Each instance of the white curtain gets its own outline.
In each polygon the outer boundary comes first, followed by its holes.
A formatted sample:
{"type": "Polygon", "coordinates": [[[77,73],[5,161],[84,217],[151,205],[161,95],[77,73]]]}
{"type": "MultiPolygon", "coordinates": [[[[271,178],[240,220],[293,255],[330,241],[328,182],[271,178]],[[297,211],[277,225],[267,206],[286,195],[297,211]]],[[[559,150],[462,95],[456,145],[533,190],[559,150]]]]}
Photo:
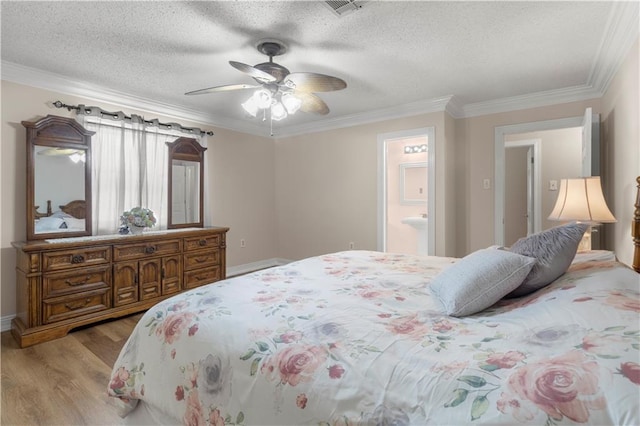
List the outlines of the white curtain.
{"type": "Polygon", "coordinates": [[[140,117],[133,116],[132,123],[118,122],[100,118],[83,119],[83,127],[96,132],[92,139],[91,151],[92,155],[92,193],[93,233],[99,235],[116,233],[120,226],[120,215],[125,211],[137,206],[146,207],[153,211],[157,219],[155,229],[166,229],[167,223],[168,193],[168,149],[166,143],[174,141],[178,136],[164,131],[160,132],[157,127],[147,127],[140,117]]]}

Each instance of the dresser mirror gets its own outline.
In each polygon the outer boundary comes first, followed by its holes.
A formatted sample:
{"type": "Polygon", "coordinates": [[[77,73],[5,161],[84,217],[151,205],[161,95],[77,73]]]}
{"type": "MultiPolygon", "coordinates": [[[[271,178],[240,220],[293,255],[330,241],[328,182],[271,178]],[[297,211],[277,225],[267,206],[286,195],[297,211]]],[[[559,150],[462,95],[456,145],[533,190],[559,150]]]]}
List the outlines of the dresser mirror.
{"type": "Polygon", "coordinates": [[[168,181],[168,229],[195,227],[203,227],[203,218],[204,158],[204,153],[206,149],[200,145],[196,139],[192,138],[181,137],[173,142],[167,144],[169,148],[168,181]]]}
{"type": "Polygon", "coordinates": [[[27,131],[27,240],[35,240],[92,235],[91,212],[91,163],[90,140],[94,132],[85,129],[73,119],[49,115],[42,119],[34,122],[22,121],[27,131]]]}

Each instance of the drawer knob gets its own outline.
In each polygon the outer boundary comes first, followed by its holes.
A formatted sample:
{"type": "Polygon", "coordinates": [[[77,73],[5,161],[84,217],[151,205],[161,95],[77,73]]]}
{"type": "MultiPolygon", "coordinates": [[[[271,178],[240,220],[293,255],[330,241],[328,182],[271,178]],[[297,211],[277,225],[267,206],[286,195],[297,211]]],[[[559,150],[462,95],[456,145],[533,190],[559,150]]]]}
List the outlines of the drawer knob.
{"type": "Polygon", "coordinates": [[[207,241],[204,239],[200,239],[202,240],[199,240],[198,244],[201,246],[205,246],[207,245],[207,241]]]}
{"type": "Polygon", "coordinates": [[[71,263],[74,264],[84,263],[85,259],[83,255],[73,255],[71,259],[71,263]]]}
{"type": "Polygon", "coordinates": [[[144,251],[145,251],[146,254],[151,254],[155,253],[156,249],[156,247],[154,246],[147,246],[144,251]]]}

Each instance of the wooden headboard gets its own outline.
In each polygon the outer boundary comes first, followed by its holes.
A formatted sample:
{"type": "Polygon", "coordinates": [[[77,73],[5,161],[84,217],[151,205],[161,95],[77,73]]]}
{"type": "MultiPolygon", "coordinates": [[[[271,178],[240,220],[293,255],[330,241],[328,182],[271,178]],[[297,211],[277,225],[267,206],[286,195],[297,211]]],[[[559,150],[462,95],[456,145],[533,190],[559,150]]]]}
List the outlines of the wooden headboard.
{"type": "Polygon", "coordinates": [[[74,200],[65,205],[60,205],[59,208],[65,213],[69,214],[74,217],[80,219],[85,219],[86,215],[86,204],[85,200],[74,200]]]}
{"type": "Polygon", "coordinates": [[[633,262],[632,266],[634,270],[640,273],[640,175],[636,179],[637,187],[637,191],[636,200],[634,205],[635,207],[631,230],[632,235],[634,244],[634,249],[633,262]]]}
{"type": "MultiPolygon", "coordinates": [[[[85,200],[75,200],[63,205],[59,206],[60,210],[76,218],[81,219],[86,219],[86,204],[85,200]]],[[[51,205],[51,200],[47,200],[47,204],[46,213],[39,213],[38,210],[39,206],[34,206],[34,214],[36,219],[44,217],[50,217],[53,213],[51,205]]]]}

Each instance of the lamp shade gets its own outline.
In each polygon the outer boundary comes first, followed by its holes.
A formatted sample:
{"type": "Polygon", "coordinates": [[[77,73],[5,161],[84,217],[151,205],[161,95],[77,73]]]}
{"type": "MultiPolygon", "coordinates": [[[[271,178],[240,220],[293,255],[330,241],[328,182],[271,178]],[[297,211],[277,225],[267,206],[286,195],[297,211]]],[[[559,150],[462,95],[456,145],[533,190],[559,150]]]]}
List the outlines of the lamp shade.
{"type": "Polygon", "coordinates": [[[606,203],[603,195],[599,176],[570,179],[562,179],[555,206],[548,219],[560,221],[576,221],[592,223],[607,223],[616,222],[615,218],[609,209],[606,203]]]}

